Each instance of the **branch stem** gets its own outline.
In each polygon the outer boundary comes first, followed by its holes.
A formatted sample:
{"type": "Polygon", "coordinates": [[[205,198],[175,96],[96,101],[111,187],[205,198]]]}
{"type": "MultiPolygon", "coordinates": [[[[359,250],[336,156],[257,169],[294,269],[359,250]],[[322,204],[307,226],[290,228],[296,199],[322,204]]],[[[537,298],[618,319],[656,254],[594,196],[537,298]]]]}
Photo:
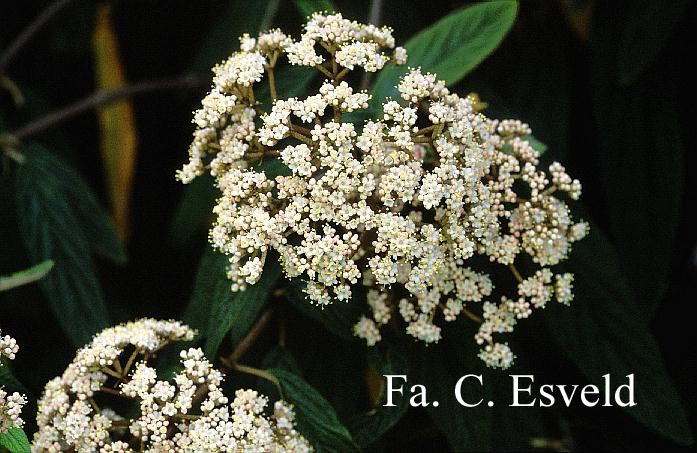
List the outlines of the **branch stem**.
{"type": "Polygon", "coordinates": [[[0,56],[0,74],[3,74],[11,61],[28,42],[60,11],[73,0],[55,0],[50,4],[24,28],[9,46],[5,50],[0,56]]]}
{"type": "Polygon", "coordinates": [[[44,131],[75,116],[91,109],[123,99],[153,92],[179,88],[194,87],[201,85],[198,80],[190,76],[184,76],[175,78],[142,82],[116,89],[108,89],[100,90],[79,101],[65,107],[61,108],[23,126],[10,135],[18,142],[44,131]]]}
{"type": "Polygon", "coordinates": [[[277,99],[277,89],[276,87],[274,71],[272,66],[267,66],[267,73],[270,92],[272,102],[275,102],[277,99]]]}
{"type": "Polygon", "coordinates": [[[245,337],[237,345],[230,355],[221,359],[221,361],[227,369],[234,369],[238,361],[256,341],[270,320],[274,310],[273,308],[268,308],[262,313],[245,337]]]}
{"type": "Polygon", "coordinates": [[[516,279],[519,283],[522,283],[524,279],[518,270],[512,262],[510,265],[509,263],[509,268],[512,272],[516,279]]]}
{"type": "Polygon", "coordinates": [[[483,323],[483,319],[465,308],[464,309],[463,307],[462,312],[464,314],[470,319],[480,324],[483,323]]]}
{"type": "Polygon", "coordinates": [[[277,388],[282,398],[283,396],[283,392],[281,387],[280,382],[274,375],[264,370],[258,369],[250,366],[239,364],[234,364],[234,370],[244,373],[260,377],[269,381],[273,383],[277,388]]]}

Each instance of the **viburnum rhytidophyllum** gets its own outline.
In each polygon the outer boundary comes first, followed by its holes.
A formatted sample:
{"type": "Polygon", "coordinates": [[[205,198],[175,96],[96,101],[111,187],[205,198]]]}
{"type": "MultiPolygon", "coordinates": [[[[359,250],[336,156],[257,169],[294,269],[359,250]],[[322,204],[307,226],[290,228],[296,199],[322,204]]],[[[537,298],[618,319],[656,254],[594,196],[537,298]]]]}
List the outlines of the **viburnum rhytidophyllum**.
{"type": "Polygon", "coordinates": [[[526,139],[531,132],[528,126],[516,120],[493,121],[476,110],[473,100],[450,92],[436,76],[414,67],[398,83],[399,98],[385,101],[377,118],[357,125],[347,121],[346,113],[369,108],[370,94],[354,89],[346,80],[354,70],[378,71],[386,65],[406,63],[406,50],[395,47],[390,28],[355,23],[337,14],[313,14],[298,41],[277,30],[241,39],[241,50],[214,68],[213,88],[194,115],[195,130],[189,161],[177,175],[184,184],[207,171],[212,174],[222,195],[214,209],[217,219],[209,234],[213,246],[230,257],[228,273],[234,292],[258,281],[270,250],[278,252],[286,277],[305,279],[307,297],[318,305],[350,301],[356,284],[367,287],[366,315],[355,324],[354,332],[371,346],[381,339],[380,328],[400,316],[408,334],[427,343],[440,340],[442,321],[451,322],[462,314],[482,323],[475,340],[484,346],[479,355],[490,366],[508,368],[514,357],[507,344],[494,342],[494,334],[512,331],[518,319],[529,316],[533,308],[542,308],[553,297],[565,305],[573,298],[571,274],[555,275],[549,268],[566,258],[573,243],[587,234],[587,223],[574,223],[566,204],[556,194],[578,199],[582,190],[579,181],[571,179],[557,162],[546,172],[538,168],[539,154],[526,139]],[[315,67],[324,79],[316,93],[304,98],[279,98],[276,88],[277,66],[284,63],[315,67]],[[491,277],[469,264],[477,254],[512,270],[519,288],[512,298],[499,295],[495,302],[491,277]],[[524,279],[514,264],[519,255],[526,255],[542,269],[524,279]],[[279,158],[290,174],[270,177],[257,164],[279,158]],[[254,89],[268,82],[272,105],[258,103],[254,89]],[[482,316],[472,313],[478,304],[482,316]]]}
{"type": "MultiPolygon", "coordinates": [[[[0,386],[0,434],[11,428],[20,428],[24,425],[24,421],[20,418],[23,407],[27,401],[25,396],[17,392],[9,394],[0,386]]],[[[19,349],[17,345],[16,340],[8,335],[3,336],[0,330],[0,360],[5,357],[10,360],[13,360],[19,349]]],[[[0,367],[4,366],[0,361],[0,367]]]]}
{"type": "Polygon", "coordinates": [[[223,376],[204,356],[200,349],[192,348],[180,352],[181,369],[172,378],[158,379],[158,371],[148,363],[153,355],[172,342],[192,340],[194,331],[179,322],[142,319],[137,321],[109,328],[96,335],[92,342],[80,350],[63,374],[48,383],[40,400],[37,417],[38,431],[34,436],[32,451],[123,452],[179,452],[256,451],[277,452],[286,451],[309,452],[311,448],[305,439],[294,429],[294,414],[291,407],[281,401],[276,403],[271,417],[266,417],[263,412],[269,399],[252,390],[237,390],[234,399],[228,400],[221,388],[223,376]],[[138,407],[137,415],[125,411],[124,401],[138,407]]]}

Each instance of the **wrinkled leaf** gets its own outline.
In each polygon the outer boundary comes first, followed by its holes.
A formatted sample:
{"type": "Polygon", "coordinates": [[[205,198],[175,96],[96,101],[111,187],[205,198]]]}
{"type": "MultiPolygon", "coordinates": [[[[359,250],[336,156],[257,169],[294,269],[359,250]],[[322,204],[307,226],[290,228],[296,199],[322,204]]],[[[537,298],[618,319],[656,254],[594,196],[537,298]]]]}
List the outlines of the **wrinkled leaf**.
{"type": "Polygon", "coordinates": [[[280,266],[272,256],[266,259],[265,267],[260,280],[243,291],[234,293],[230,290],[230,282],[226,276],[225,267],[210,270],[218,275],[217,279],[213,277],[214,285],[208,299],[211,306],[206,330],[202,332],[206,338],[204,351],[208,357],[214,357],[222,341],[229,331],[233,344],[239,343],[256,319],[271,293],[281,273],[280,266]]]}
{"type": "Polygon", "coordinates": [[[331,12],[336,10],[331,0],[295,0],[294,2],[297,8],[303,17],[309,17],[312,13],[317,12],[331,12]]]}
{"type": "MultiPolygon", "coordinates": [[[[318,72],[313,68],[301,66],[295,66],[284,63],[276,67],[275,74],[275,79],[277,94],[280,100],[292,97],[302,97],[306,92],[308,87],[317,76],[318,72]]],[[[265,78],[261,83],[255,86],[256,97],[266,111],[270,110],[271,101],[269,85],[265,78]]]]}
{"type": "Polygon", "coordinates": [[[11,428],[6,431],[0,433],[0,445],[12,453],[30,453],[30,445],[27,436],[21,428],[11,428]]]}
{"type": "Polygon", "coordinates": [[[22,271],[17,272],[8,276],[0,276],[0,291],[4,291],[40,280],[50,271],[54,264],[53,260],[47,260],[22,271]]]}
{"type": "Polygon", "coordinates": [[[296,360],[288,349],[282,346],[275,346],[269,350],[262,361],[262,368],[279,368],[295,374],[299,376],[302,374],[300,367],[296,360]]]}
{"type": "Polygon", "coordinates": [[[629,85],[658,58],[661,51],[665,48],[675,29],[684,16],[686,8],[692,3],[687,0],[676,0],[668,2],[659,2],[648,0],[635,0],[628,3],[628,8],[624,12],[624,19],[619,42],[619,48],[617,66],[617,78],[620,84],[629,85]]]}
{"type": "MultiPolygon", "coordinates": [[[[635,292],[635,307],[644,317],[646,323],[650,322],[669,285],[673,253],[676,248],[676,239],[683,209],[686,146],[683,141],[680,117],[676,101],[683,95],[678,88],[678,77],[672,69],[655,68],[631,86],[621,87],[615,80],[614,66],[622,49],[615,46],[598,47],[597,42],[592,54],[593,106],[598,129],[606,132],[599,137],[598,163],[608,210],[609,226],[608,233],[616,245],[625,277],[635,292]]],[[[598,38],[611,43],[616,31],[616,21],[624,16],[610,5],[604,5],[598,12],[598,22],[595,28],[598,38]]]]}
{"type": "Polygon", "coordinates": [[[194,282],[191,299],[184,312],[181,320],[204,335],[207,328],[211,310],[215,300],[223,300],[231,304],[236,294],[230,290],[231,281],[227,279],[225,270],[228,263],[228,257],[207,245],[199,262],[194,282]]]}
{"type": "MultiPolygon", "coordinates": [[[[130,201],[133,184],[137,147],[137,135],[133,105],[129,98],[96,109],[100,127],[100,148],[107,181],[107,185],[111,203],[112,215],[120,239],[124,241],[128,238],[130,217],[130,201]]],[[[92,41],[96,76],[96,87],[103,89],[117,89],[126,85],[126,80],[119,50],[118,41],[111,18],[111,4],[104,3],[97,6],[96,23],[92,41]]]]}
{"type": "Polygon", "coordinates": [[[373,86],[373,96],[372,105],[378,105],[388,96],[397,97],[396,87],[399,78],[408,71],[408,67],[420,67],[424,71],[435,73],[450,86],[462,78],[498,47],[512,26],[517,13],[518,5],[516,1],[501,0],[477,3],[454,12],[416,34],[404,44],[408,54],[407,65],[386,67],[379,74],[373,86]]]}
{"type": "Polygon", "coordinates": [[[174,213],[169,233],[169,237],[172,244],[180,247],[184,245],[199,232],[206,231],[211,224],[213,219],[213,208],[216,199],[220,196],[220,192],[215,186],[213,178],[207,174],[198,177],[185,187],[184,194],[174,213]]]}
{"type": "MultiPolygon", "coordinates": [[[[123,245],[119,239],[115,228],[107,213],[92,190],[78,173],[66,162],[40,145],[33,144],[24,148],[31,156],[28,160],[28,165],[20,166],[20,172],[24,171],[24,175],[40,177],[47,173],[50,181],[45,184],[55,186],[56,193],[52,196],[62,195],[61,203],[69,207],[76,219],[80,230],[84,236],[90,249],[97,254],[117,263],[124,263],[127,259],[123,245]]],[[[29,178],[27,182],[33,182],[29,178]]]]}
{"type": "MultiPolygon", "coordinates": [[[[366,447],[379,439],[389,430],[396,425],[409,408],[408,399],[395,395],[393,402],[397,407],[385,407],[387,396],[385,387],[383,384],[378,398],[378,404],[371,412],[354,417],[348,424],[354,440],[362,447],[366,447]]],[[[384,384],[384,375],[409,375],[408,365],[404,351],[396,348],[385,340],[368,350],[368,364],[379,378],[381,383],[384,384]]]]}
{"type": "Polygon", "coordinates": [[[7,392],[19,392],[26,395],[30,392],[28,390],[12,373],[9,365],[9,361],[3,358],[0,358],[0,387],[4,389],[7,392]]]}
{"type": "Polygon", "coordinates": [[[553,333],[561,346],[591,382],[602,388],[602,375],[609,373],[613,379],[626,381],[625,376],[631,373],[635,375],[635,398],[637,406],[622,408],[638,421],[680,444],[690,444],[693,440],[685,412],[680,402],[679,396],[663,364],[661,352],[632,299],[632,294],[621,272],[613,246],[595,226],[588,237],[576,244],[567,269],[575,274],[574,291],[577,295],[571,308],[556,306],[548,307],[544,312],[553,333]]]}
{"type": "MultiPolygon", "coordinates": [[[[408,384],[405,384],[405,399],[410,394],[406,391],[411,385],[422,384],[427,388],[430,405],[425,409],[435,424],[446,437],[450,446],[453,451],[490,451],[492,435],[493,412],[485,403],[491,399],[491,387],[486,385],[481,386],[470,377],[462,387],[462,396],[465,401],[474,404],[483,398],[484,402],[477,407],[470,408],[461,406],[455,398],[454,391],[457,380],[462,376],[468,374],[482,374],[485,385],[487,381],[485,366],[479,359],[472,347],[461,346],[454,349],[446,349],[446,344],[430,345],[429,346],[417,345],[410,351],[410,372],[408,384]],[[468,366],[458,366],[451,357],[462,357],[468,366]],[[438,406],[434,408],[433,401],[438,401],[438,406]]],[[[466,341],[471,341],[470,336],[457,343],[461,345],[466,341]]],[[[449,336],[446,340],[453,340],[449,336]]]]}
{"type": "Polygon", "coordinates": [[[52,259],[56,267],[38,283],[63,330],[76,345],[81,345],[89,341],[93,334],[110,324],[101,288],[97,278],[91,256],[90,243],[94,244],[90,239],[103,236],[104,232],[93,231],[98,222],[83,223],[88,210],[93,217],[99,217],[100,209],[93,194],[79,176],[66,163],[39,146],[33,146],[22,149],[26,157],[25,163],[18,167],[16,175],[16,206],[22,238],[30,259],[37,262],[52,259]]]}
{"type": "Polygon", "coordinates": [[[347,428],[341,423],[333,407],[320,393],[300,377],[286,370],[278,368],[272,368],[267,370],[279,380],[284,396],[294,407],[297,417],[298,429],[310,442],[318,452],[354,452],[359,450],[347,428]]]}
{"type": "Polygon", "coordinates": [[[356,341],[355,337],[352,330],[354,325],[359,319],[362,311],[359,304],[348,302],[337,301],[325,306],[316,306],[309,300],[304,291],[304,283],[296,281],[294,281],[286,287],[289,303],[302,314],[318,322],[329,331],[345,340],[356,341]]]}
{"type": "Polygon", "coordinates": [[[252,2],[245,0],[234,0],[229,2],[227,10],[221,14],[220,19],[215,25],[209,28],[205,39],[193,62],[192,69],[196,74],[209,75],[211,67],[231,55],[239,46],[238,37],[246,33],[254,35],[268,28],[278,7],[278,0],[256,0],[252,2]]]}
{"type": "MultiPolygon", "coordinates": [[[[261,368],[265,369],[274,368],[282,369],[299,376],[303,374],[300,366],[291,352],[288,348],[279,345],[271,348],[264,357],[261,363],[261,368]]],[[[265,395],[273,395],[277,390],[272,382],[266,379],[259,378],[255,388],[265,395]]]]}

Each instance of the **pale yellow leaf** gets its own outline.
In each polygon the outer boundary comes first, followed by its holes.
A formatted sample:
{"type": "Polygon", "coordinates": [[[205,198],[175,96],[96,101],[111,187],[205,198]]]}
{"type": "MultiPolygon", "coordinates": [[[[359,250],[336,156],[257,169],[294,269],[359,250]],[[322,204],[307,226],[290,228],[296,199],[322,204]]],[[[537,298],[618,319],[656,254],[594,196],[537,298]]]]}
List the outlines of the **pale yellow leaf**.
{"type": "MultiPolygon", "coordinates": [[[[124,241],[128,238],[129,228],[130,201],[133,182],[138,140],[136,131],[133,104],[128,98],[99,108],[97,113],[100,127],[100,147],[111,205],[111,212],[120,238],[124,241]]],[[[95,62],[96,85],[102,89],[116,89],[127,84],[119,51],[118,40],[114,30],[110,4],[100,4],[97,9],[96,23],[93,38],[93,50],[95,62]]]]}

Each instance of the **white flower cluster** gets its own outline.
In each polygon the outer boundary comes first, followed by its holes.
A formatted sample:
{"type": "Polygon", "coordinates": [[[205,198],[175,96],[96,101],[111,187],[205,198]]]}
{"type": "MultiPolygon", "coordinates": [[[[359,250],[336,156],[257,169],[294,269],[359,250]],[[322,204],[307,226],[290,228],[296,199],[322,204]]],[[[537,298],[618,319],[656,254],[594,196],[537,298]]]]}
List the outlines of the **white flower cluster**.
{"type": "Polygon", "coordinates": [[[0,358],[4,356],[10,360],[14,360],[15,356],[19,349],[15,339],[8,335],[2,336],[0,330],[0,358]]]}
{"type": "MultiPolygon", "coordinates": [[[[25,396],[17,392],[9,394],[0,386],[0,434],[11,428],[20,428],[24,425],[24,421],[20,418],[22,410],[27,401],[25,396]]],[[[7,335],[2,336],[0,330],[0,358],[5,357],[12,361],[19,349],[15,339],[7,335]]],[[[0,367],[4,366],[0,360],[0,367]]]]}
{"type": "MultiPolygon", "coordinates": [[[[531,128],[517,120],[493,121],[477,111],[474,101],[450,92],[435,75],[411,68],[398,84],[399,99],[384,102],[380,118],[359,125],[343,120],[348,112],[368,108],[369,94],[355,91],[344,78],[357,66],[366,71],[380,70],[389,59],[381,50],[395,46],[389,29],[354,23],[337,15],[313,14],[301,39],[297,43],[284,36],[273,50],[254,50],[267,58],[266,70],[271,94],[276,93],[273,72],[278,57],[285,52],[290,63],[315,66],[326,78],[318,93],[305,98],[275,99],[266,111],[254,99],[253,86],[216,84],[195,118],[197,125],[189,163],[177,175],[184,183],[209,169],[223,195],[214,210],[218,218],[210,233],[211,243],[230,258],[229,274],[234,292],[259,280],[270,249],[279,254],[286,276],[305,279],[309,300],[320,305],[351,299],[356,284],[368,287],[367,314],[357,322],[353,331],[371,346],[380,340],[380,327],[399,320],[394,314],[398,312],[408,334],[429,344],[441,339],[440,319],[449,323],[463,314],[482,323],[475,340],[484,346],[480,355],[491,366],[508,367],[514,358],[507,345],[495,342],[494,334],[511,332],[517,319],[529,316],[531,308],[542,308],[552,295],[566,305],[571,299],[571,275],[553,276],[548,268],[568,257],[572,243],[585,236],[588,224],[573,222],[568,206],[555,195],[562,193],[574,200],[580,196],[580,183],[570,178],[558,162],[551,165],[548,173],[538,168],[539,154],[526,139],[531,128]],[[520,284],[516,302],[496,293],[489,276],[474,269],[477,256],[510,268],[520,284]],[[542,267],[544,276],[524,280],[514,265],[521,254],[542,267]],[[291,174],[273,177],[257,169],[256,164],[278,158],[291,174]],[[209,96],[235,96],[235,107],[210,107],[209,96]],[[481,307],[481,318],[471,311],[478,303],[481,307]]],[[[406,52],[401,48],[390,56],[395,63],[404,63],[406,52]]]]}
{"type": "Polygon", "coordinates": [[[181,370],[170,380],[160,380],[156,369],[149,364],[149,358],[172,341],[191,340],[195,332],[178,322],[144,319],[104,330],[91,343],[79,351],[63,375],[49,382],[39,402],[37,421],[39,429],[34,438],[32,451],[125,452],[144,451],[148,452],[261,451],[311,451],[309,444],[294,428],[292,409],[283,402],[277,403],[272,416],[268,418],[262,413],[269,400],[251,390],[238,390],[231,403],[221,390],[223,375],[206,359],[200,349],[191,348],[180,353],[181,370]],[[120,416],[113,408],[124,409],[124,401],[138,407],[138,416],[120,416]]]}

